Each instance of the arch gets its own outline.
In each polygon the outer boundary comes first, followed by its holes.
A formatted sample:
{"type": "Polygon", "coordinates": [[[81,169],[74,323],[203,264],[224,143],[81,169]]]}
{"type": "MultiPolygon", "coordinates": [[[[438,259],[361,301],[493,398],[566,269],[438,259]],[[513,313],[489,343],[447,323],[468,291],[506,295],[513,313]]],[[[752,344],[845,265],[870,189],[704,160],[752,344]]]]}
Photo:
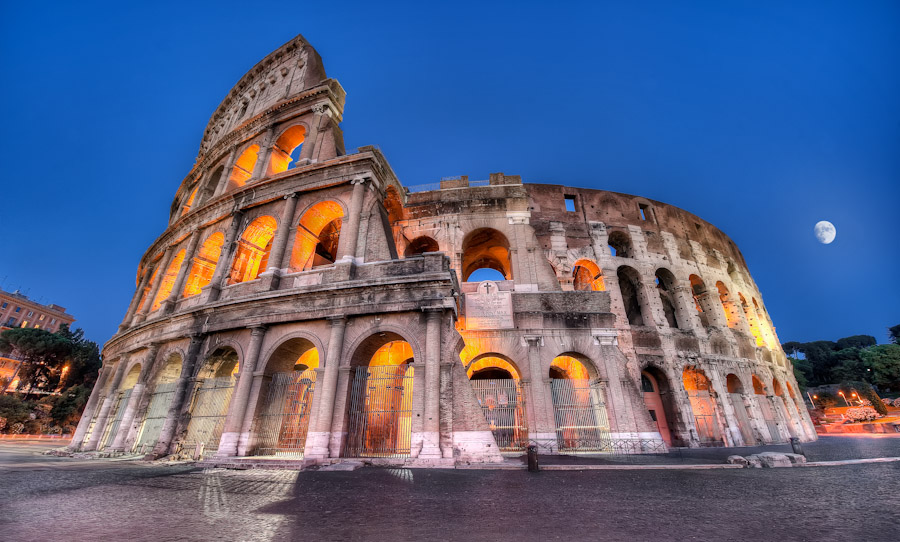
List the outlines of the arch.
{"type": "Polygon", "coordinates": [[[676,329],[680,327],[677,314],[677,301],[675,297],[675,289],[677,282],[672,272],[664,268],[658,268],[655,274],[657,290],[663,309],[665,318],[670,328],[676,329]]]}
{"type": "Polygon", "coordinates": [[[578,354],[567,353],[557,356],[552,360],[549,372],[549,378],[554,379],[587,380],[593,380],[597,378],[597,372],[592,363],[585,357],[578,354]]]}
{"type": "Polygon", "coordinates": [[[516,364],[505,356],[495,353],[485,353],[475,358],[466,369],[470,384],[486,421],[501,451],[521,451],[527,443],[528,433],[524,405],[524,398],[520,380],[521,374],[516,364]]]}
{"type": "Polygon", "coordinates": [[[273,239],[277,228],[277,221],[272,216],[261,216],[252,221],[244,231],[238,243],[238,247],[236,251],[228,284],[234,284],[257,279],[260,273],[266,269],[273,239]]]}
{"type": "Polygon", "coordinates": [[[730,296],[730,293],[725,285],[722,281],[718,281],[716,285],[718,292],[720,301],[726,320],[727,326],[733,329],[739,327],[739,323],[740,321],[730,296]]]}
{"type": "Polygon", "coordinates": [[[225,164],[221,164],[215,167],[203,183],[203,188],[198,197],[197,206],[202,205],[208,201],[215,193],[224,175],[225,164]]]}
{"type": "Polygon", "coordinates": [[[764,311],[760,307],[756,299],[754,298],[750,298],[756,314],[756,318],[759,323],[760,333],[763,339],[764,346],[767,348],[772,349],[775,344],[775,340],[764,311]]]}
{"type": "Polygon", "coordinates": [[[199,182],[192,190],[182,206],[180,216],[183,216],[189,212],[194,202],[198,192],[199,186],[199,182]]]}
{"type": "Polygon", "coordinates": [[[748,304],[743,294],[739,293],[739,300],[751,333],[754,338],[756,346],[761,347],[765,344],[755,312],[748,304]]]}
{"type": "Polygon", "coordinates": [[[676,434],[673,425],[676,418],[673,393],[667,377],[663,371],[653,366],[647,366],[641,373],[641,389],[645,406],[651,419],[655,424],[663,440],[669,445],[673,445],[673,438],[676,434]]]}
{"type": "Polygon", "coordinates": [[[141,363],[134,363],[129,369],[123,378],[119,387],[119,391],[130,390],[138,383],[142,368],[141,363]]]}
{"type": "Polygon", "coordinates": [[[757,403],[762,414],[764,422],[772,442],[783,440],[776,419],[773,400],[769,397],[768,390],[761,379],[754,374],[752,377],[752,382],[754,393],[757,397],[757,403]]]}
{"type": "Polygon", "coordinates": [[[642,286],[639,273],[634,269],[627,266],[620,266],[617,271],[617,276],[620,290],[625,310],[629,325],[643,326],[645,323],[643,316],[643,308],[640,297],[640,291],[642,286]]]}
{"type": "Polygon", "coordinates": [[[736,393],[743,394],[743,385],[739,377],[733,373],[731,373],[726,376],[726,381],[727,391],[730,393],[736,393]]]}
{"type": "Polygon", "coordinates": [[[782,387],[777,377],[773,377],[772,385],[773,393],[776,396],[782,397],[784,396],[782,387]]]}
{"type": "Polygon", "coordinates": [[[291,256],[290,267],[293,271],[303,271],[322,266],[331,265],[336,261],[344,210],[340,203],[332,200],[325,200],[317,203],[308,208],[303,214],[298,224],[291,256]]]}
{"type": "Polygon", "coordinates": [[[224,241],[224,234],[221,232],[214,232],[208,236],[201,246],[197,255],[194,259],[183,292],[183,297],[187,298],[201,293],[202,288],[206,287],[210,282],[215,271],[224,241]]]}
{"type": "Polygon", "coordinates": [[[234,347],[227,345],[220,345],[207,356],[200,368],[190,411],[190,417],[182,444],[183,449],[188,450],[193,455],[203,457],[217,451],[235,384],[235,376],[239,368],[239,356],[234,347]]]}
{"type": "Polygon", "coordinates": [[[756,375],[752,375],[752,383],[754,391],[754,394],[759,395],[767,395],[767,391],[766,388],[762,382],[756,375]]]}
{"type": "Polygon", "coordinates": [[[259,144],[252,144],[243,151],[236,160],[229,177],[229,183],[227,192],[244,186],[251,178],[257,161],[260,148],[259,144]]]}
{"type": "Polygon", "coordinates": [[[167,300],[171,294],[176,279],[185,257],[185,249],[181,249],[176,255],[171,262],[162,278],[159,289],[151,307],[151,312],[159,309],[163,301],[167,300]]]}
{"type": "Polygon", "coordinates": [[[708,313],[705,311],[701,302],[701,296],[707,293],[707,289],[702,279],[694,273],[689,276],[694,303],[703,327],[708,328],[712,326],[712,322],[708,313]]]}
{"type": "Polygon", "coordinates": [[[754,433],[747,407],[745,401],[743,384],[739,377],[733,373],[726,375],[726,382],[727,390],[737,425],[745,445],[752,445],[757,443],[757,439],[754,433]]]}
{"type": "Polygon", "coordinates": [[[607,451],[611,443],[609,439],[609,425],[606,404],[604,384],[591,377],[593,367],[587,357],[564,354],[553,359],[549,370],[551,399],[554,410],[554,416],[558,447],[562,450],[589,451],[607,451]]]}
{"type": "Polygon", "coordinates": [[[320,365],[320,351],[312,341],[305,337],[292,337],[281,342],[268,356],[263,369],[266,375],[296,371],[304,371],[308,369],[317,369],[320,365]]]}
{"type": "Polygon", "coordinates": [[[462,246],[463,253],[462,260],[462,274],[464,283],[474,271],[485,268],[492,269],[502,274],[506,280],[513,280],[508,239],[501,232],[492,228],[478,228],[465,236],[462,246]]]}
{"type": "Polygon", "coordinates": [[[682,374],[683,386],[688,395],[695,421],[695,428],[698,441],[702,444],[710,444],[723,441],[722,439],[712,385],[709,379],[701,369],[694,367],[685,367],[682,374]]]}
{"type": "Polygon", "coordinates": [[[159,372],[156,381],[157,386],[160,384],[174,383],[180,378],[183,366],[183,356],[178,352],[171,352],[165,357],[165,361],[159,372]]]}
{"type": "Polygon", "coordinates": [[[580,259],[575,262],[573,269],[573,283],[575,291],[606,291],[605,284],[601,269],[594,261],[587,259],[580,259]]]}
{"type": "Polygon", "coordinates": [[[295,155],[299,156],[301,150],[301,146],[305,140],[307,130],[305,126],[301,124],[296,124],[284,130],[273,145],[267,171],[267,175],[275,175],[297,166],[297,161],[295,155]]]}
{"type": "Polygon", "coordinates": [[[470,380],[475,379],[486,379],[511,378],[517,381],[521,379],[521,373],[516,364],[504,356],[494,353],[486,353],[474,358],[466,368],[467,375],[470,380]],[[508,373],[508,377],[498,375],[502,372],[508,373]]]}
{"type": "Polygon", "coordinates": [[[630,236],[625,231],[612,231],[608,237],[608,244],[612,256],[627,258],[633,258],[633,249],[630,236]]]}
{"type": "Polygon", "coordinates": [[[439,246],[436,240],[428,236],[419,236],[412,240],[407,246],[404,253],[404,257],[408,258],[412,256],[423,254],[427,252],[439,252],[439,246]]]}
{"type": "Polygon", "coordinates": [[[207,355],[197,375],[199,379],[208,378],[217,378],[232,377],[237,374],[240,364],[240,357],[236,349],[232,345],[218,345],[214,350],[207,355]]]}

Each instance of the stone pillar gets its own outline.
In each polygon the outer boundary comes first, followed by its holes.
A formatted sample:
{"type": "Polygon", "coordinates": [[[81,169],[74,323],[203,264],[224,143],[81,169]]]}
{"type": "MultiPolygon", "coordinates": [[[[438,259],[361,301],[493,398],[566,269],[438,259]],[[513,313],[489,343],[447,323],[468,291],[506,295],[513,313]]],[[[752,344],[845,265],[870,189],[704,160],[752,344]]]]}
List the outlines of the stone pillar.
{"type": "Polygon", "coordinates": [[[135,312],[148,287],[148,284],[153,274],[152,270],[148,269],[140,281],[136,293],[122,322],[118,328],[118,332],[122,332],[130,326],[134,317],[135,312]]]}
{"type": "Polygon", "coordinates": [[[259,408],[261,408],[265,399],[262,394],[268,389],[267,381],[271,381],[272,376],[266,374],[265,370],[257,370],[253,372],[253,379],[249,396],[248,406],[245,410],[245,413],[241,428],[241,436],[238,443],[237,452],[237,456],[246,456],[254,445],[257,436],[252,433],[254,419],[259,408]]]}
{"type": "Polygon", "coordinates": [[[720,405],[724,418],[722,421],[725,430],[723,435],[725,438],[725,443],[730,446],[739,446],[743,444],[743,437],[731,400],[730,394],[727,393],[727,386],[723,383],[720,375],[718,371],[708,370],[710,381],[716,396],[716,402],[720,405]]]}
{"type": "Polygon", "coordinates": [[[173,311],[176,302],[181,295],[185,282],[190,271],[193,266],[193,262],[201,234],[200,230],[194,230],[185,250],[185,257],[179,270],[171,292],[168,298],[162,302],[160,309],[162,315],[167,315],[173,311]]]}
{"type": "Polygon", "coordinates": [[[127,354],[122,356],[117,366],[111,382],[109,390],[103,402],[95,424],[89,440],[83,449],[87,451],[96,450],[103,435],[110,411],[114,402],[118,388],[124,375],[124,370],[128,363],[129,356],[127,354]]]}
{"type": "Polygon", "coordinates": [[[315,155],[316,145],[319,135],[320,128],[323,122],[323,118],[327,109],[326,104],[317,104],[311,107],[314,114],[314,118],[310,124],[310,132],[305,137],[299,160],[315,161],[315,155]]]}
{"type": "Polygon", "coordinates": [[[160,347],[160,343],[152,343],[150,346],[140,374],[137,382],[132,389],[128,404],[124,406],[125,410],[116,435],[110,448],[111,451],[124,451],[126,439],[130,432],[133,424],[140,404],[146,391],[146,376],[150,374],[160,347]]]}
{"type": "Polygon", "coordinates": [[[677,303],[679,325],[682,329],[691,330],[699,330],[703,329],[702,323],[699,318],[699,314],[695,308],[692,292],[690,286],[683,286],[679,285],[673,289],[675,298],[677,303]]]}
{"type": "Polygon", "coordinates": [[[727,327],[727,323],[724,310],[719,300],[717,292],[714,294],[708,290],[696,296],[703,311],[707,316],[707,320],[710,326],[727,327]]]}
{"type": "Polygon", "coordinates": [[[245,358],[240,367],[240,371],[228,409],[223,430],[216,455],[220,457],[227,457],[237,455],[239,441],[245,436],[241,433],[253,382],[253,376],[266,331],[266,326],[253,326],[251,330],[251,337],[245,358]]]}
{"type": "Polygon", "coordinates": [[[279,224],[274,237],[268,261],[269,267],[259,276],[264,280],[270,281],[269,289],[276,289],[279,284],[279,280],[290,233],[293,228],[293,219],[298,201],[298,193],[293,193],[284,197],[285,201],[282,211],[279,224]]]}
{"type": "Polygon", "coordinates": [[[266,173],[268,169],[268,164],[274,143],[273,139],[274,135],[274,128],[270,127],[267,132],[262,142],[253,171],[250,178],[247,183],[248,184],[255,182],[266,177],[266,173]]]}
{"type": "Polygon", "coordinates": [[[83,444],[83,440],[95,412],[103,390],[109,378],[113,371],[110,365],[106,365],[101,368],[93,390],[87,402],[71,441],[67,449],[74,451],[79,450],[83,444]]]}
{"type": "Polygon", "coordinates": [[[543,337],[526,335],[523,339],[527,342],[528,351],[529,369],[531,385],[529,400],[533,403],[534,423],[534,431],[529,431],[530,438],[549,443],[556,443],[555,422],[547,416],[548,410],[547,406],[548,402],[549,374],[545,376],[541,360],[540,349],[543,345],[543,337]]]}
{"type": "Polygon", "coordinates": [[[182,367],[182,371],[176,383],[168,412],[152,455],[157,458],[167,455],[178,425],[181,412],[184,407],[188,393],[188,387],[193,381],[194,370],[205,336],[204,334],[191,335],[191,340],[182,367]]]}
{"type": "Polygon", "coordinates": [[[346,227],[342,227],[337,256],[339,260],[344,259],[354,261],[357,255],[356,250],[358,240],[360,224],[360,218],[365,192],[366,179],[362,178],[357,178],[350,182],[353,186],[346,227]]]}
{"type": "Polygon", "coordinates": [[[317,382],[317,389],[315,393],[319,396],[318,407],[314,412],[309,424],[309,428],[304,456],[308,458],[314,458],[323,459],[329,457],[329,447],[338,374],[342,354],[344,334],[347,321],[345,317],[329,318],[331,329],[325,361],[323,378],[317,382]]]}
{"type": "Polygon", "coordinates": [[[440,447],[440,373],[441,351],[441,327],[443,316],[443,308],[426,309],[426,331],[424,409],[423,438],[423,445],[418,457],[422,459],[438,459],[442,458],[440,447]]]}
{"type": "Polygon", "coordinates": [[[232,150],[224,166],[223,173],[213,194],[213,198],[214,198],[224,193],[227,189],[237,156],[238,147],[232,148],[232,150]]]}
{"type": "Polygon", "coordinates": [[[221,290],[230,271],[231,265],[231,261],[233,257],[236,245],[236,240],[242,227],[243,211],[239,210],[235,210],[232,214],[232,221],[226,234],[217,264],[214,272],[209,284],[201,295],[206,297],[201,299],[201,303],[213,302],[218,300],[221,290]]]}
{"type": "Polygon", "coordinates": [[[166,271],[172,260],[175,246],[171,245],[166,248],[163,256],[160,260],[156,273],[156,281],[152,285],[144,304],[139,313],[135,316],[135,320],[132,325],[139,323],[144,321],[151,310],[154,300],[163,281],[166,271]]]}

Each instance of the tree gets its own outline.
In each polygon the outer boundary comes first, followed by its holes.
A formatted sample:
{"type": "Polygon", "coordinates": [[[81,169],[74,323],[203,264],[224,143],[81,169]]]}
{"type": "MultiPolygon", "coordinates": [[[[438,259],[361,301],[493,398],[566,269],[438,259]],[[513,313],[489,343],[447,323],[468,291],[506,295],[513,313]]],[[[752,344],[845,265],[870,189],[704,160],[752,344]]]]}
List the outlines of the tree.
{"type": "Polygon", "coordinates": [[[894,390],[900,388],[900,344],[886,344],[872,347],[862,351],[861,356],[866,366],[871,369],[871,378],[873,382],[881,388],[894,390]]]}
{"type": "Polygon", "coordinates": [[[900,324],[899,324],[889,328],[888,327],[889,335],[891,338],[892,343],[896,344],[900,344],[900,324]]]}
{"type": "Polygon", "coordinates": [[[51,390],[58,386],[61,369],[72,352],[73,344],[71,340],[63,336],[42,329],[28,328],[14,328],[0,332],[0,350],[15,351],[22,360],[18,374],[21,388],[26,387],[29,391],[41,388],[51,390]]]}
{"type": "Polygon", "coordinates": [[[852,348],[856,348],[861,349],[870,347],[877,344],[875,337],[867,335],[857,335],[839,339],[836,344],[837,346],[837,350],[842,350],[852,348]]]}
{"type": "Polygon", "coordinates": [[[69,369],[66,373],[64,384],[60,387],[64,389],[71,386],[86,385],[91,388],[96,379],[102,364],[99,347],[95,342],[84,339],[84,332],[80,327],[71,332],[67,325],[63,324],[57,333],[71,341],[73,346],[68,362],[69,369]]]}
{"type": "Polygon", "coordinates": [[[793,366],[793,371],[799,387],[800,387],[801,391],[806,389],[809,385],[809,379],[812,374],[812,369],[811,365],[807,360],[795,358],[789,358],[793,366]]]}

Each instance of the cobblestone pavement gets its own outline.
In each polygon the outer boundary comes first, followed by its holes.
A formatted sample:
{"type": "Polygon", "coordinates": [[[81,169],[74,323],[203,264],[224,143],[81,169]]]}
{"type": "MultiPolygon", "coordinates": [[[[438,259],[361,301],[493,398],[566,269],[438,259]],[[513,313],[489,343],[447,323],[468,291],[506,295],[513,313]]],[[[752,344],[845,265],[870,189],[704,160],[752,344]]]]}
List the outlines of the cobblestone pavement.
{"type": "MultiPolygon", "coordinates": [[[[869,541],[896,540],[900,518],[896,504],[900,463],[813,468],[650,471],[646,470],[557,472],[367,469],[350,472],[322,472],[201,470],[190,466],[97,461],[67,463],[63,462],[0,470],[0,538],[7,540],[126,540],[149,541],[206,540],[708,540],[712,541],[751,540],[869,541]]],[[[0,444],[0,462],[8,462],[4,444],[0,444]]]]}

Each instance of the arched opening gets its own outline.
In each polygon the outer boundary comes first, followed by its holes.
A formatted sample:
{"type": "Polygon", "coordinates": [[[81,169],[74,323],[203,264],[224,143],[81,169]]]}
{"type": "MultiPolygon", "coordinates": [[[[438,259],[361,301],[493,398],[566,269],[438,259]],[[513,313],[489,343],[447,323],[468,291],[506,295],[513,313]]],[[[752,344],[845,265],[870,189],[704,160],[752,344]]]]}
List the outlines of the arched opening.
{"type": "Polygon", "coordinates": [[[156,380],[156,384],[152,392],[148,406],[133,446],[132,451],[136,453],[149,453],[156,444],[168,413],[172,398],[174,394],[176,383],[181,374],[182,368],[182,357],[177,353],[172,353],[167,358],[156,380]]]}
{"type": "Polygon", "coordinates": [[[695,421],[696,436],[698,441],[703,445],[715,445],[723,442],[714,398],[712,392],[712,385],[705,373],[699,369],[687,367],[683,372],[683,385],[688,395],[695,421]]]}
{"type": "Polygon", "coordinates": [[[608,237],[608,244],[612,256],[619,257],[629,258],[633,257],[633,251],[630,236],[626,233],[622,231],[612,231],[608,237]]]}
{"type": "Polygon", "coordinates": [[[749,327],[752,335],[754,338],[756,346],[761,347],[765,344],[756,315],[756,313],[749,305],[743,295],[739,293],[739,299],[749,327]]]}
{"type": "Polygon", "coordinates": [[[727,288],[722,281],[718,281],[716,285],[721,303],[728,327],[734,329],[739,327],[740,320],[727,288]]]}
{"type": "Polygon", "coordinates": [[[317,374],[316,370],[319,366],[319,352],[312,342],[305,338],[292,338],[279,345],[270,357],[265,366],[265,374],[271,377],[264,389],[259,390],[260,404],[255,422],[256,444],[255,455],[303,456],[310,419],[317,374]]]}
{"type": "Polygon", "coordinates": [[[755,395],[767,429],[770,437],[771,442],[782,441],[781,433],[777,423],[775,413],[772,402],[762,381],[756,375],[752,375],[752,382],[755,395]]]}
{"type": "MultiPolygon", "coordinates": [[[[462,273],[464,282],[470,280],[470,276],[476,271],[482,269],[491,269],[497,271],[503,276],[503,280],[513,280],[510,258],[509,243],[503,234],[496,230],[489,228],[481,228],[468,233],[463,242],[462,273]]],[[[492,280],[478,277],[478,280],[492,280]]]]}
{"type": "Polygon", "coordinates": [[[692,274],[689,278],[691,285],[693,299],[702,324],[704,328],[708,328],[712,326],[713,322],[711,321],[709,313],[705,309],[701,301],[707,292],[706,286],[705,285],[701,278],[696,275],[692,274]]]}
{"type": "Polygon", "coordinates": [[[783,389],[781,384],[777,377],[774,377],[772,383],[772,387],[774,395],[772,400],[781,411],[786,422],[787,429],[791,437],[797,437],[796,429],[792,421],[791,410],[788,408],[783,389]]]}
{"type": "Polygon", "coordinates": [[[199,185],[195,186],[182,206],[180,216],[183,216],[189,212],[193,205],[199,189],[199,185]]]}
{"type": "Polygon", "coordinates": [[[257,161],[260,148],[258,144],[253,144],[244,150],[235,162],[229,177],[229,183],[227,192],[244,186],[250,180],[257,161]]]}
{"type": "Polygon", "coordinates": [[[217,451],[220,439],[224,428],[225,420],[235,383],[235,376],[238,371],[238,353],[228,345],[216,349],[205,361],[199,373],[190,410],[190,419],[185,436],[179,448],[192,457],[203,457],[213,454],[217,451]]]}
{"type": "Polygon", "coordinates": [[[605,285],[601,270],[595,262],[587,259],[582,259],[575,262],[573,269],[573,283],[575,291],[605,291],[605,285]]]}
{"type": "Polygon", "coordinates": [[[316,204],[304,213],[298,225],[291,257],[290,266],[293,271],[304,271],[322,266],[331,265],[336,261],[342,223],[343,211],[342,207],[335,201],[324,201],[316,204]]]}
{"type": "Polygon", "coordinates": [[[165,300],[167,300],[171,294],[176,279],[185,257],[185,249],[181,249],[172,260],[165,273],[156,296],[151,307],[151,312],[157,310],[165,300]]]}
{"type": "Polygon", "coordinates": [[[262,216],[257,218],[247,227],[239,240],[228,284],[234,284],[254,280],[266,269],[273,239],[277,226],[276,220],[270,216],[262,216]]]}
{"type": "Polygon", "coordinates": [[[518,369],[511,361],[497,355],[486,354],[477,358],[466,368],[470,383],[500,451],[522,451],[528,443],[528,434],[525,413],[525,399],[518,369]]]}
{"type": "Polygon", "coordinates": [[[412,240],[405,249],[404,255],[407,259],[412,256],[418,255],[430,252],[439,252],[439,246],[437,241],[430,237],[426,236],[419,236],[412,240]]]}
{"type": "Polygon", "coordinates": [[[151,273],[151,276],[144,289],[140,294],[141,297],[135,312],[140,313],[144,307],[148,297],[149,293],[152,289],[153,285],[156,281],[159,273],[159,265],[158,265],[151,270],[153,271],[146,271],[151,273]]]}
{"type": "Polygon", "coordinates": [[[759,323],[760,332],[764,342],[764,346],[767,348],[772,349],[776,342],[773,335],[764,312],[760,307],[756,299],[752,297],[751,299],[757,319],[759,323]]]}
{"type": "Polygon", "coordinates": [[[638,272],[632,268],[627,266],[620,266],[617,271],[617,276],[620,290],[627,318],[629,325],[640,326],[646,325],[642,314],[643,310],[640,298],[641,281],[638,272]]]}
{"type": "Polygon", "coordinates": [[[675,419],[675,411],[672,391],[668,379],[660,369],[651,366],[646,368],[641,374],[641,386],[644,403],[652,421],[654,421],[661,436],[667,445],[672,446],[675,433],[672,424],[675,419]]]}
{"type": "Polygon", "coordinates": [[[588,360],[569,354],[565,354],[555,357],[549,371],[552,401],[554,408],[558,449],[562,451],[612,451],[604,385],[597,377],[592,378],[588,368],[588,360]]]}
{"type": "Polygon", "coordinates": [[[726,376],[726,385],[729,398],[735,414],[736,421],[745,445],[753,445],[758,442],[754,434],[744,394],[743,384],[737,375],[731,373],[726,376]]]}
{"type": "Polygon", "coordinates": [[[657,290],[663,309],[665,318],[670,328],[676,329],[680,327],[677,315],[677,301],[675,297],[675,292],[676,280],[674,276],[668,269],[661,268],[656,271],[656,281],[657,290]]]}
{"type": "Polygon", "coordinates": [[[414,371],[412,364],[414,360],[411,345],[397,333],[383,332],[369,337],[356,349],[351,360],[354,371],[351,386],[348,413],[348,433],[344,455],[348,457],[404,457],[410,454],[414,371]]]}
{"type": "Polygon", "coordinates": [[[202,205],[208,201],[214,194],[221,181],[224,174],[224,165],[218,165],[208,177],[204,183],[202,191],[199,194],[197,204],[202,205]]]}
{"type": "Polygon", "coordinates": [[[224,240],[224,235],[220,232],[216,232],[207,237],[194,260],[184,288],[183,297],[187,298],[201,293],[202,289],[209,284],[214,273],[221,251],[224,240]]]}
{"type": "Polygon", "coordinates": [[[294,125],[283,132],[278,138],[272,149],[270,161],[268,166],[267,175],[273,175],[287,170],[296,167],[301,147],[306,135],[306,128],[301,125],[294,125]]]}
{"type": "Polygon", "coordinates": [[[120,430],[127,431],[128,427],[121,427],[121,423],[131,396],[133,388],[138,381],[141,371],[141,364],[135,364],[129,370],[123,378],[119,387],[116,391],[114,401],[110,411],[107,424],[97,449],[102,450],[113,444],[120,430]]]}

